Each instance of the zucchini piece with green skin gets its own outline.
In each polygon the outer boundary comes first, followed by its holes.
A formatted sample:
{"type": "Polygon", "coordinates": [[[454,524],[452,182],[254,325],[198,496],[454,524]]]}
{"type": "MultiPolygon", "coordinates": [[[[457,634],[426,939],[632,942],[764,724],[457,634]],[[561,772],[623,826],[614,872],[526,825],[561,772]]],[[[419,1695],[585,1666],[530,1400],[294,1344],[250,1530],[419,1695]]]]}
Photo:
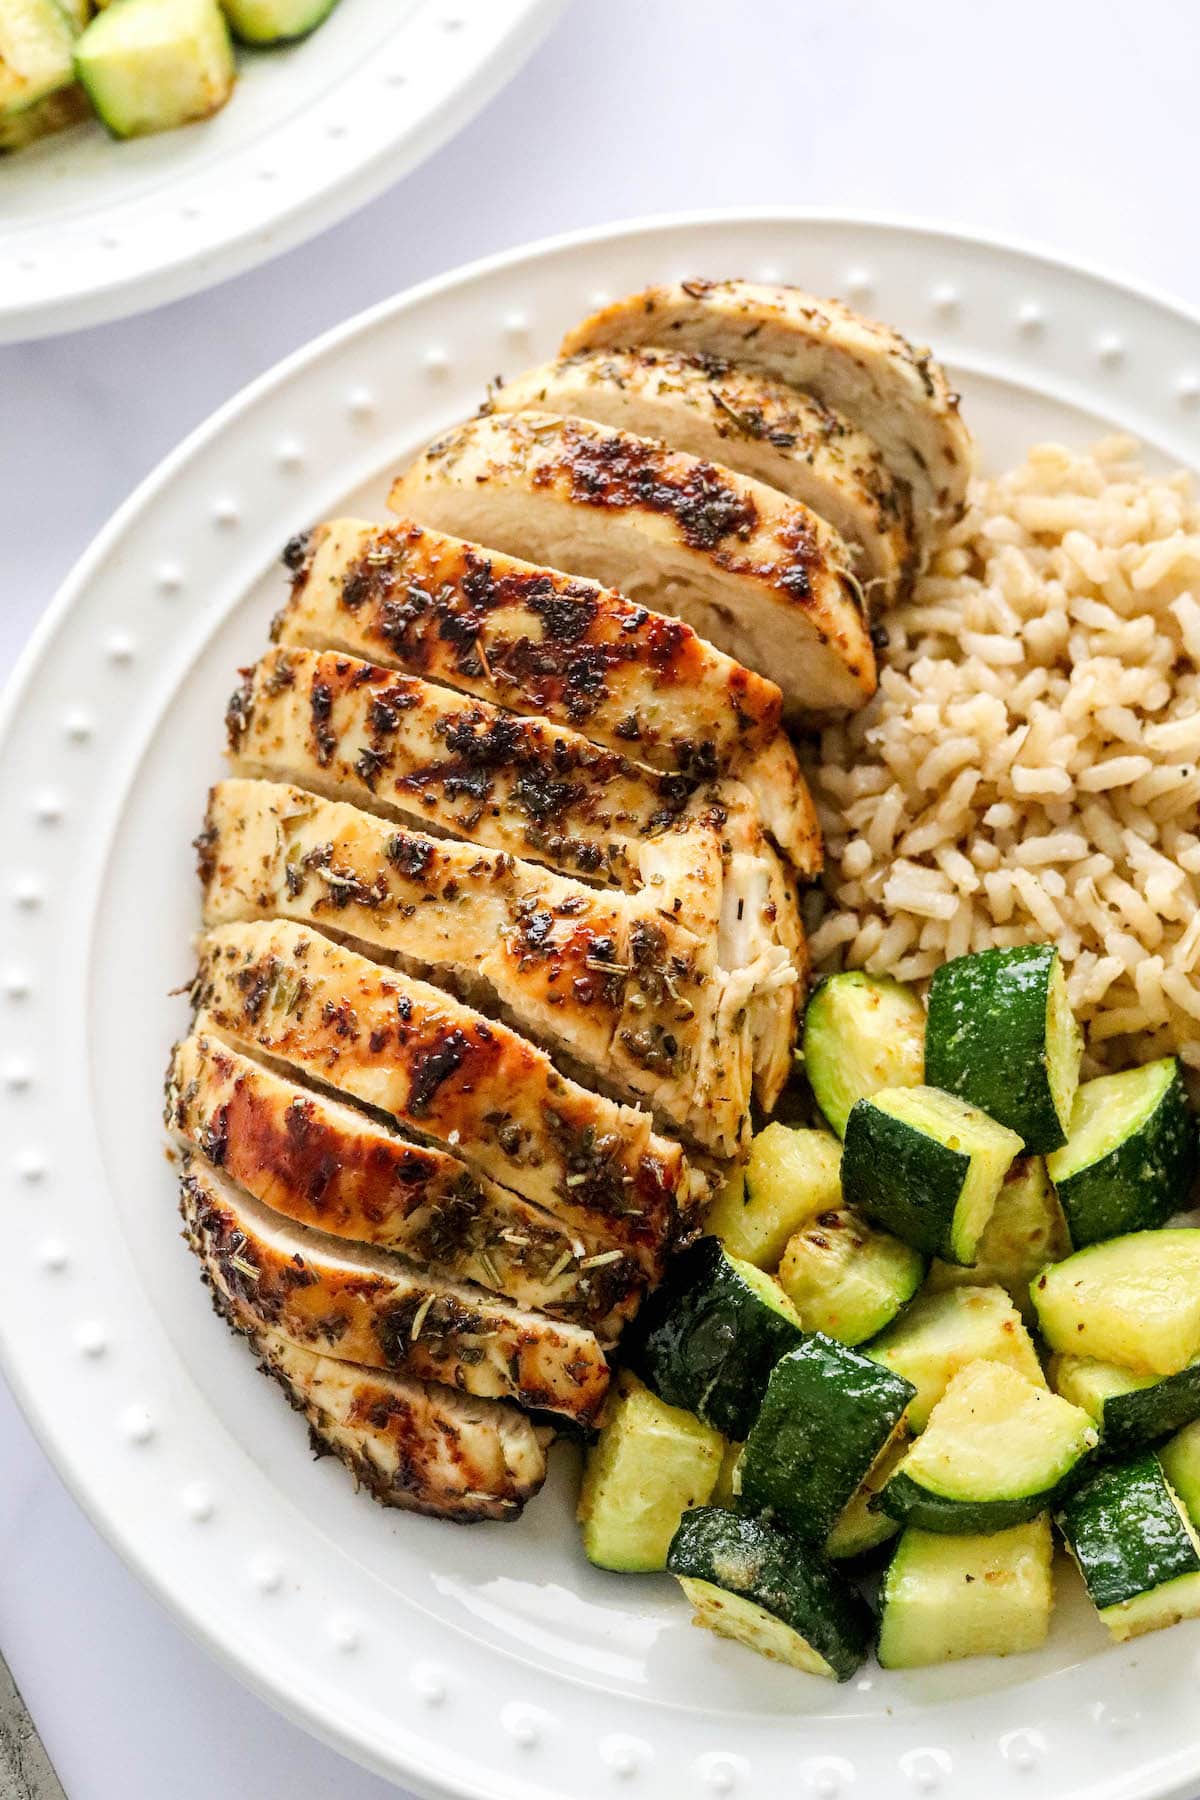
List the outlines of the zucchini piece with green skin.
{"type": "Polygon", "coordinates": [[[845,1208],[822,1213],[789,1239],[777,1276],[807,1330],[821,1332],[851,1347],[879,1334],[910,1301],[924,1280],[925,1257],[902,1241],[863,1222],[845,1208]]]}
{"type": "Polygon", "coordinates": [[[1100,1617],[1117,1643],[1200,1614],[1200,1542],[1157,1457],[1149,1454],[1101,1469],[1069,1496],[1055,1517],[1100,1617]]]}
{"type": "Polygon", "coordinates": [[[630,1572],[664,1570],[667,1552],[684,1510],[708,1502],[716,1481],[725,1445],[719,1433],[687,1412],[665,1404],[626,1371],[606,1408],[604,1424],[595,1443],[588,1452],[577,1510],[587,1559],[599,1567],[630,1572]]]}
{"type": "Polygon", "coordinates": [[[879,1662],[886,1669],[916,1668],[975,1656],[1003,1656],[1037,1650],[1047,1639],[1053,1602],[1053,1543],[1048,1514],[1000,1532],[949,1537],[909,1527],[903,1533],[885,1575],[880,1597],[879,1662]]]}
{"type": "Polygon", "coordinates": [[[791,1128],[775,1121],[754,1135],[744,1173],[735,1172],[707,1213],[706,1230],[720,1238],[730,1253],[765,1269],[775,1271],[790,1236],[810,1219],[841,1205],[841,1143],[825,1131],[791,1128]]]}
{"type": "Polygon", "coordinates": [[[1174,1375],[1155,1377],[1089,1358],[1060,1355],[1053,1358],[1050,1370],[1051,1384],[1057,1393],[1086,1410],[1100,1427],[1106,1451],[1127,1454],[1153,1445],[1200,1417],[1200,1362],[1193,1363],[1174,1375]]]}
{"type": "Polygon", "coordinates": [[[884,1089],[854,1105],[847,1124],[841,1173],[844,1202],[920,1251],[958,1264],[972,1264],[1008,1170],[1022,1146],[1017,1135],[965,1102],[931,1087],[884,1089]]]}
{"type": "Polygon", "coordinates": [[[55,91],[42,100],[15,113],[0,115],[0,153],[21,149],[40,139],[66,129],[91,115],[91,109],[81,88],[74,83],[55,91]]]}
{"type": "Polygon", "coordinates": [[[171,129],[216,113],[230,96],[236,77],[231,37],[217,0],[122,0],[101,12],[86,28],[75,45],[75,69],[97,114],[114,137],[127,138],[171,129]]]}
{"type": "Polygon", "coordinates": [[[1200,1356],[1200,1230],[1165,1229],[1131,1234],[1092,1245],[1043,1270],[1030,1286],[1041,1332],[1051,1350],[1113,1363],[1147,1374],[1172,1375],[1200,1356]]]}
{"type": "Polygon", "coordinates": [[[75,32],[68,15],[52,0],[6,0],[0,11],[0,119],[20,114],[74,81],[73,59],[75,32]]]}
{"type": "Polygon", "coordinates": [[[327,19],[338,0],[220,0],[231,30],[240,41],[250,46],[262,47],[289,43],[306,37],[327,19]]]}
{"type": "Polygon", "coordinates": [[[963,1288],[919,1295],[891,1327],[863,1349],[863,1353],[911,1381],[916,1391],[906,1415],[911,1432],[923,1431],[933,1409],[958,1371],[981,1359],[1008,1364],[1036,1385],[1046,1385],[1035,1346],[1010,1298],[1001,1288],[963,1288]]]}
{"type": "Polygon", "coordinates": [[[799,1669],[839,1681],[849,1680],[865,1659],[874,1631],[874,1618],[866,1602],[817,1551],[762,1521],[708,1506],[685,1513],[668,1552],[667,1567],[677,1578],[695,1609],[695,1623],[799,1669]]]}
{"type": "Polygon", "coordinates": [[[704,1236],[672,1260],[666,1279],[645,1303],[623,1340],[627,1362],[659,1398],[693,1413],[727,1437],[741,1439],[747,1435],[774,1364],[805,1336],[794,1309],[776,1282],[754,1266],[730,1255],[715,1236],[704,1236]]]}
{"type": "Polygon", "coordinates": [[[881,1493],[881,1504],[892,1517],[931,1532],[954,1534],[989,1533],[1025,1523],[1052,1506],[1080,1475],[1084,1462],[1099,1442],[1099,1431],[1090,1416],[1081,1408],[1036,1385],[1005,1364],[980,1361],[958,1372],[933,1410],[924,1433],[913,1445],[881,1493]]]}
{"type": "Polygon", "coordinates": [[[829,977],[818,986],[806,1009],[803,1036],[803,1056],[809,1082],[820,1110],[838,1136],[844,1136],[848,1117],[856,1102],[886,1088],[920,1085],[924,1080],[925,1011],[914,991],[889,977],[852,971],[829,977]]]}
{"type": "Polygon", "coordinates": [[[936,970],[929,988],[925,1060],[927,1082],[967,1101],[1016,1133],[1030,1152],[1050,1152],[1066,1142],[1084,1044],[1068,1000],[1061,958],[1055,946],[1043,944],[991,949],[952,960],[936,970]]]}
{"type": "Polygon", "coordinates": [[[887,1445],[835,1523],[826,1540],[825,1553],[831,1560],[842,1561],[861,1557],[880,1547],[898,1532],[900,1526],[876,1504],[876,1498],[908,1450],[910,1439],[904,1429],[887,1445]]]}
{"type": "Polygon", "coordinates": [[[1028,1322],[1035,1319],[1028,1285],[1044,1265],[1067,1256],[1071,1250],[1064,1218],[1041,1156],[1019,1157],[1010,1167],[976,1251],[976,1263],[964,1267],[934,1258],[925,1285],[933,1293],[957,1286],[998,1286],[1005,1289],[1028,1322]]]}
{"type": "Polygon", "coordinates": [[[835,1523],[900,1426],[915,1389],[901,1377],[822,1334],[816,1333],[778,1361],[771,1373],[759,1412],[747,1437],[736,1478],[741,1508],[770,1518],[805,1540],[823,1545],[835,1523]]]}
{"type": "Polygon", "coordinates": [[[1200,1420],[1181,1429],[1158,1449],[1157,1455],[1170,1484],[1187,1513],[1194,1527],[1200,1527],[1200,1420]]]}
{"type": "Polygon", "coordinates": [[[1084,1083],[1076,1094],[1067,1143],[1048,1158],[1048,1170],[1062,1206],[1073,1246],[1079,1248],[1122,1234],[1161,1227],[1175,1213],[1186,1209],[1196,1171],[1196,1126],[1188,1105],[1178,1060],[1172,1057],[1084,1083]]]}

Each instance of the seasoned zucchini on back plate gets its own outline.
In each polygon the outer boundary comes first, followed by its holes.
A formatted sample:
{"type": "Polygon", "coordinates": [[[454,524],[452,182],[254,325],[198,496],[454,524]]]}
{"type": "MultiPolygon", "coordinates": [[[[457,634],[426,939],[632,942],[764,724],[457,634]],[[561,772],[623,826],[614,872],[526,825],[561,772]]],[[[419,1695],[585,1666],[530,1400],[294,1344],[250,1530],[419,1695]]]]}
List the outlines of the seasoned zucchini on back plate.
{"type": "Polygon", "coordinates": [[[684,1510],[708,1501],[716,1480],[725,1446],[720,1434],[693,1416],[658,1399],[627,1371],[606,1406],[604,1425],[588,1455],[577,1509],[586,1556],[596,1565],[621,1571],[649,1571],[665,1569],[667,1551],[684,1510]]]}
{"type": "Polygon", "coordinates": [[[856,1103],[847,1122],[842,1170],[845,1202],[924,1253],[962,1264],[972,1263],[1008,1170],[1022,1146],[1018,1136],[960,1099],[930,1087],[884,1089],[856,1103]]]}
{"type": "Polygon", "coordinates": [[[1082,1053],[1082,1037],[1070,1008],[1060,955],[1053,946],[1045,944],[991,949],[950,961],[935,972],[929,990],[925,1064],[927,1081],[974,1105],[1016,1133],[1030,1152],[1050,1151],[1066,1141],[1082,1053]]]}
{"type": "Polygon", "coordinates": [[[955,1376],[933,1410],[923,1435],[913,1444],[882,1492],[882,1505],[894,1517],[933,1532],[986,1533],[1025,1523],[1047,1509],[1079,1474],[1082,1463],[1099,1441],[1098,1431],[1088,1413],[1033,1383],[1004,1363],[974,1362],[955,1376]]]}
{"type": "Polygon", "coordinates": [[[86,27],[75,48],[75,68],[97,114],[114,136],[126,138],[167,129],[210,116],[227,101],[237,77],[228,27],[216,0],[121,0],[101,13],[86,27]]]}
{"type": "Polygon", "coordinates": [[[268,46],[295,41],[313,32],[332,12],[338,0],[221,0],[222,7],[234,33],[241,42],[256,46],[268,46]]]}
{"type": "Polygon", "coordinates": [[[1176,1058],[1167,1058],[1083,1084],[1076,1093],[1068,1141],[1049,1158],[1047,1166],[1064,1213],[1073,1245],[1078,1248],[1125,1233],[1156,1228],[1187,1206],[1196,1170],[1196,1132],[1176,1058]]]}
{"type": "Polygon", "coordinates": [[[766,1523],[707,1506],[685,1513],[671,1545],[667,1564],[696,1609],[696,1623],[804,1671],[839,1680],[848,1680],[863,1662],[875,1628],[872,1612],[855,1588],[846,1583],[821,1554],[766,1523]]]}
{"type": "Polygon", "coordinates": [[[829,977],[819,985],[806,1010],[803,1038],[804,1063],[810,1086],[826,1120],[842,1136],[854,1103],[885,1088],[919,1085],[924,1079],[925,1010],[912,990],[888,977],[853,971],[829,977]]]}
{"type": "Polygon", "coordinates": [[[747,1437],[739,1469],[741,1507],[776,1519],[805,1540],[822,1543],[899,1426],[915,1390],[907,1380],[817,1332],[781,1359],[771,1373],[760,1410],[747,1437]]]}
{"type": "Polygon", "coordinates": [[[745,1171],[734,1173],[709,1209],[705,1222],[707,1231],[719,1237],[731,1254],[773,1272],[791,1235],[815,1215],[837,1208],[841,1202],[841,1143],[827,1132],[789,1127],[775,1121],[754,1135],[745,1171]]]}
{"type": "Polygon", "coordinates": [[[1082,1574],[1090,1596],[1112,1637],[1119,1642],[1200,1614],[1200,1544],[1158,1460],[1150,1453],[1130,1461],[1101,1469],[1070,1496],[1056,1516],[1068,1546],[1082,1574]]]}
{"type": "Polygon", "coordinates": [[[777,1282],[752,1265],[728,1254],[716,1237],[705,1236],[675,1258],[662,1285],[648,1298],[626,1335],[627,1360],[654,1392],[669,1403],[688,1410],[729,1438],[745,1438],[773,1367],[782,1355],[802,1341],[804,1335],[795,1311],[777,1282]]]}
{"type": "Polygon", "coordinates": [[[1042,1515],[1032,1521],[995,1533],[948,1537],[906,1527],[888,1568],[882,1589],[878,1654],[881,1667],[895,1669],[920,1667],[966,1657],[1013,1654],[1037,1649],[1047,1637],[1053,1601],[1053,1546],[1048,1515],[1042,1515]]]}
{"type": "Polygon", "coordinates": [[[72,82],[74,77],[73,56],[74,31],[66,12],[53,0],[5,0],[0,9],[0,118],[20,113],[72,82]]]}

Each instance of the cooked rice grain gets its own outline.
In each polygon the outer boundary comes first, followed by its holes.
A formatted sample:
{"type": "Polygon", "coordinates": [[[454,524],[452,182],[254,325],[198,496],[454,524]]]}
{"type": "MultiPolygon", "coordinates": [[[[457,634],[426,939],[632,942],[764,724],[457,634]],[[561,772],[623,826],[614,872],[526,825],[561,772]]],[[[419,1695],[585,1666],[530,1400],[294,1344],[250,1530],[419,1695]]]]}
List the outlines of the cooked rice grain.
{"type": "Polygon", "coordinates": [[[887,615],[888,646],[877,699],[850,721],[829,727],[805,753],[828,846],[824,892],[812,897],[812,951],[818,968],[867,967],[922,984],[947,956],[1051,937],[1064,954],[1072,1003],[1088,1031],[1091,1066],[1116,1067],[1174,1050],[1200,1071],[1200,511],[1187,476],[1150,478],[1128,439],[1111,438],[1082,453],[1051,444],[1034,449],[1024,467],[974,487],[970,508],[908,604],[887,615]]]}

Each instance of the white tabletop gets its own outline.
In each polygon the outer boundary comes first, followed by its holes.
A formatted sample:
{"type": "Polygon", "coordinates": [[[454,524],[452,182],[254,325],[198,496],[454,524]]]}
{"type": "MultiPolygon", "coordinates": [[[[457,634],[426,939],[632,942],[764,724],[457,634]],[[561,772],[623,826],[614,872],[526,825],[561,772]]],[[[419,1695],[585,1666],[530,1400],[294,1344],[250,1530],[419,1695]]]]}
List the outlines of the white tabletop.
{"type": "MultiPolygon", "coordinates": [[[[1200,56],[1200,11],[1189,1],[1018,0],[973,6],[958,0],[842,0],[829,7],[782,0],[580,0],[513,85],[428,165],[350,222],[251,275],[138,320],[0,352],[0,670],[6,671],[63,576],[116,505],[184,434],[245,383],[311,336],[410,283],[486,253],[572,227],[681,208],[793,203],[902,214],[1020,237],[1200,302],[1200,245],[1194,226],[1195,72],[1200,56]]],[[[396,1791],[350,1766],[269,1711],[208,1660],[127,1574],[67,1495],[0,1386],[0,1642],[71,1800],[367,1800],[396,1791]]]]}

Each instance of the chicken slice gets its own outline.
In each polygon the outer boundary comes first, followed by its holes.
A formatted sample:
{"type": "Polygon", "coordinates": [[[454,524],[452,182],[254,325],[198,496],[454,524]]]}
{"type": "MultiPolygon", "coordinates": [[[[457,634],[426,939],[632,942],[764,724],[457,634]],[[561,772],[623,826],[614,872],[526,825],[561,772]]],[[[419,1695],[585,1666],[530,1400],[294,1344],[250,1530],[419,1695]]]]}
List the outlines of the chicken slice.
{"type": "Polygon", "coordinates": [[[509,412],[530,410],[584,419],[653,439],[755,478],[812,509],[835,529],[853,550],[855,570],[869,598],[885,605],[906,591],[916,571],[909,487],[894,480],[871,437],[818,401],[773,378],[718,359],[649,348],[583,351],[495,386],[486,411],[509,412]]]}
{"type": "MultiPolygon", "coordinates": [[[[472,1003],[502,1015],[584,1075],[624,1098],[652,1106],[666,1123],[722,1157],[736,1155],[748,1117],[753,1050],[743,1012],[763,978],[758,961],[732,975],[718,964],[714,934],[698,939],[649,901],[591,889],[501,853],[402,831],[347,804],[320,799],[292,786],[234,779],[213,787],[202,838],[206,925],[282,916],[313,925],[414,973],[434,975],[472,1003]]],[[[797,980],[781,947],[768,970],[776,985],[797,980]]]]}
{"type": "Polygon", "coordinates": [[[771,742],[780,721],[779,688],[707,644],[686,623],[651,613],[613,591],[404,521],[390,529],[347,518],[320,525],[288,557],[293,569],[292,595],[273,627],[276,642],[308,648],[343,650],[477,696],[525,715],[540,715],[657,769],[700,778],[727,771],[771,742]]]}
{"type": "Polygon", "coordinates": [[[860,707],[874,692],[877,673],[861,595],[846,543],[808,509],[754,480],[631,434],[545,413],[480,416],[437,440],[392,486],[388,504],[399,514],[610,583],[660,613],[682,617],[712,643],[779,684],[786,714],[860,707]]]}
{"type": "Polygon", "coordinates": [[[275,1328],[259,1326],[227,1295],[215,1293],[216,1304],[236,1331],[245,1335],[264,1372],[279,1383],[292,1407],[306,1417],[313,1454],[337,1456],[360,1486],[382,1504],[463,1523],[514,1519],[544,1483],[547,1468],[543,1435],[527,1416],[506,1402],[467,1396],[451,1389],[321,1355],[296,1344],[275,1328]]]}
{"type": "Polygon", "coordinates": [[[595,1420],[607,1390],[609,1371],[600,1343],[588,1329],[530,1312],[464,1284],[452,1283],[391,1255],[309,1230],[282,1219],[199,1160],[185,1157],[180,1196],[186,1237],[209,1276],[243,1314],[317,1354],[437,1382],[482,1398],[514,1397],[524,1406],[563,1414],[586,1426],[595,1420]]]}
{"type": "Polygon", "coordinates": [[[659,346],[694,355],[709,355],[788,383],[840,413],[873,438],[893,476],[911,488],[918,541],[924,550],[962,512],[972,461],[971,439],[958,413],[958,398],[928,351],[916,349],[893,329],[862,317],[839,302],[817,298],[796,287],[745,282],[696,280],[647,289],[604,307],[566,335],[559,354],[567,357],[586,350],[659,346]]]}
{"type": "Polygon", "coordinates": [[[211,1016],[211,1028],[240,1047],[252,1047],[394,1117],[402,1127],[451,1150],[475,1169],[544,1207],[569,1226],[604,1234],[611,1247],[626,1250],[652,1279],[658,1277],[681,1218],[696,1202],[698,1186],[678,1144],[657,1135],[648,1115],[583,1089],[557,1072],[544,1051],[423,982],[387,969],[313,931],[287,921],[220,926],[203,937],[194,999],[211,1016]]]}
{"type": "Polygon", "coordinates": [[[260,1202],[306,1226],[401,1253],[411,1261],[506,1295],[521,1304],[588,1325],[609,1343],[636,1306],[645,1281],[632,1258],[608,1245],[602,1233],[569,1230],[553,1216],[473,1171],[448,1152],[401,1138],[358,1109],[311,1091],[231,1047],[210,1032],[202,1014],[190,1036],[175,1047],[168,1074],[165,1123],[183,1145],[197,1151],[260,1202]]]}
{"type": "Polygon", "coordinates": [[[653,773],[589,742],[577,732],[537,719],[524,719],[424,682],[342,655],[279,648],[267,654],[233,698],[228,715],[231,760],[237,774],[288,779],[336,797],[352,798],[401,821],[529,858],[569,873],[629,886],[637,883],[636,842],[679,816],[695,784],[681,777],[653,773]]]}

